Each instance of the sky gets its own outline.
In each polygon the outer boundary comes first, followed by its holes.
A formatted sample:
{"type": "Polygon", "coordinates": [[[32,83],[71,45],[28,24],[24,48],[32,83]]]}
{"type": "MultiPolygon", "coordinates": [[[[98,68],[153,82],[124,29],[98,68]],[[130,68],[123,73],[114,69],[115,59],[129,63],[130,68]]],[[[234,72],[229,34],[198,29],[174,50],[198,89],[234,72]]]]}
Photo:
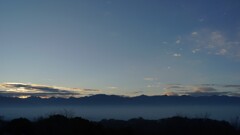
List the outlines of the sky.
{"type": "Polygon", "coordinates": [[[139,0],[17,0],[0,0],[0,95],[15,96],[40,96],[44,97],[59,96],[83,96],[95,94],[111,94],[132,96],[145,94],[146,95],[221,95],[240,96],[240,0],[139,0]]]}

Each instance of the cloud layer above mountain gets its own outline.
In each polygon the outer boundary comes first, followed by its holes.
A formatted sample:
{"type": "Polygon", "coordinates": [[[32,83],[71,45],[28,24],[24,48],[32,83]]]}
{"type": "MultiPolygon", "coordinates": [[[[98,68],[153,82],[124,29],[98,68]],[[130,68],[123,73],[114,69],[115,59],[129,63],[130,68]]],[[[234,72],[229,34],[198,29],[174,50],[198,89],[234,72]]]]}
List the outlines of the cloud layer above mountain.
{"type": "Polygon", "coordinates": [[[70,88],[53,86],[33,84],[15,83],[4,83],[0,84],[0,95],[6,96],[17,97],[28,97],[32,96],[43,97],[47,98],[48,97],[78,97],[90,95],[99,93],[99,90],[91,89],[70,88]]]}
{"type": "Polygon", "coordinates": [[[215,95],[220,96],[224,95],[229,96],[239,96],[240,94],[239,89],[240,91],[240,85],[232,85],[234,84],[226,85],[208,84],[193,85],[189,85],[173,84],[169,84],[164,87],[165,92],[162,94],[167,95],[182,95],[199,96],[211,96],[215,95]]]}
{"type": "MultiPolygon", "coordinates": [[[[33,96],[45,98],[54,97],[62,97],[66,98],[71,97],[82,97],[91,95],[100,94],[102,93],[102,91],[94,89],[69,88],[65,87],[51,86],[34,84],[16,83],[1,83],[0,86],[0,95],[2,96],[17,97],[24,98],[33,96]]],[[[162,90],[162,95],[175,96],[181,95],[198,96],[210,96],[215,95],[222,96],[220,95],[235,96],[240,96],[240,85],[230,84],[226,85],[208,84],[193,85],[171,84],[167,84],[162,90]]],[[[145,94],[144,91],[140,91],[142,92],[136,95],[142,94],[145,94]]],[[[130,95],[124,95],[127,96],[132,96],[130,95]]]]}

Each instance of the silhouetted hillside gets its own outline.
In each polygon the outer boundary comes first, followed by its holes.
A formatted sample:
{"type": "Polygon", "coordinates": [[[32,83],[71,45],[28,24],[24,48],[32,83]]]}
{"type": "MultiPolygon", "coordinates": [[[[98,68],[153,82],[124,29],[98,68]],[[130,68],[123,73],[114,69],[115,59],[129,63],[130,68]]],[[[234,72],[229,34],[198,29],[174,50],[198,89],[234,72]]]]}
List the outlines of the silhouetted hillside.
{"type": "Polygon", "coordinates": [[[0,134],[5,135],[75,135],[79,134],[88,135],[161,135],[159,134],[166,135],[238,135],[240,132],[228,123],[224,121],[220,121],[208,119],[192,119],[184,117],[175,117],[157,120],[146,120],[142,118],[132,119],[127,121],[119,120],[103,120],[99,122],[92,122],[82,118],[78,117],[66,117],[62,115],[52,115],[47,118],[40,118],[35,121],[29,121],[28,119],[22,118],[15,119],[7,122],[2,120],[0,122],[0,134]]]}
{"type": "Polygon", "coordinates": [[[45,105],[43,106],[50,105],[240,105],[240,97],[218,96],[203,96],[199,97],[185,96],[143,96],[145,95],[134,97],[126,97],[113,95],[109,95],[99,94],[100,95],[95,95],[87,97],[78,98],[74,98],[74,97],[66,99],[67,98],[54,98],[54,97],[47,99],[43,99],[36,97],[32,97],[25,99],[14,98],[8,97],[1,97],[0,95],[0,106],[10,106],[21,105],[30,106],[34,105],[35,106],[40,105],[38,106],[45,105]]]}

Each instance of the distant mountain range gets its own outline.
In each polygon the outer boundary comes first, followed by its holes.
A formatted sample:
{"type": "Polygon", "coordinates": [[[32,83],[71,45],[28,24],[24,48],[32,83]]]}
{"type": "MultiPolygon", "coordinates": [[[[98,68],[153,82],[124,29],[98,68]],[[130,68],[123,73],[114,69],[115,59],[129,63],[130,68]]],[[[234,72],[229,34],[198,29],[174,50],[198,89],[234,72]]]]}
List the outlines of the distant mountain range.
{"type": "Polygon", "coordinates": [[[114,95],[110,95],[98,94],[99,95],[87,96],[89,97],[73,98],[75,97],[67,98],[54,98],[54,97],[46,99],[41,98],[37,97],[31,97],[24,99],[10,97],[6,97],[0,96],[0,106],[41,106],[62,105],[135,105],[133,106],[140,105],[158,106],[171,105],[240,105],[240,97],[220,96],[202,96],[198,97],[188,96],[148,96],[144,95],[133,97],[127,97],[114,95]]]}

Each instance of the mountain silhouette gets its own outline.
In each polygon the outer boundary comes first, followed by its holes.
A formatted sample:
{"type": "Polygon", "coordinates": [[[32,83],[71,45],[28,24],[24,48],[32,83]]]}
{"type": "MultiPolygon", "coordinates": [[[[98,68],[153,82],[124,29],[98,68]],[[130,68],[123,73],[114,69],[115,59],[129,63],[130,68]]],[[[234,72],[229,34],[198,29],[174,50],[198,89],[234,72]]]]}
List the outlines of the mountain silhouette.
{"type": "Polygon", "coordinates": [[[6,97],[0,96],[0,106],[9,106],[22,105],[29,106],[33,105],[35,106],[40,105],[38,106],[45,105],[43,106],[50,105],[240,105],[240,97],[220,96],[201,96],[197,97],[189,96],[149,96],[143,95],[134,97],[130,97],[113,95],[97,94],[99,95],[94,95],[85,97],[77,98],[72,97],[68,98],[59,98],[51,97],[53,98],[44,99],[37,97],[31,97],[24,99],[10,97],[6,97]]]}

